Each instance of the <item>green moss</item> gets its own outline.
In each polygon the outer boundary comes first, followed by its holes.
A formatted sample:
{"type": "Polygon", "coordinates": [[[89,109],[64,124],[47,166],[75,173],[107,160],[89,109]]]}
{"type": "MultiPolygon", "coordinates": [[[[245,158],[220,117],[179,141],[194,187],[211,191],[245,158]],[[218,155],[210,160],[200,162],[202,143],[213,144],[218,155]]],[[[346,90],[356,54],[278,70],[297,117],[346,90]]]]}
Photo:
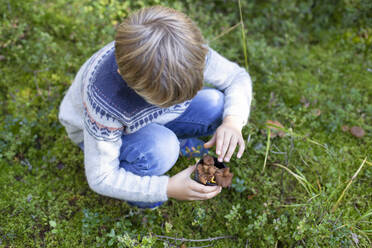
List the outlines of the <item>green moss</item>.
{"type": "MultiPolygon", "coordinates": [[[[90,190],[85,178],[82,152],[70,142],[57,118],[59,103],[82,63],[98,49],[113,39],[114,27],[121,19],[140,7],[161,4],[182,10],[195,20],[212,47],[228,58],[244,65],[244,54],[241,44],[241,34],[239,27],[217,39],[213,39],[240,20],[237,1],[156,1],[67,1],[32,1],[0,1],[1,24],[0,29],[0,69],[0,246],[23,247],[108,247],[162,247],[173,244],[180,245],[181,241],[163,240],[155,235],[192,239],[230,235],[234,237],[210,242],[185,243],[189,246],[238,247],[327,247],[370,247],[372,190],[370,182],[372,177],[371,164],[365,165],[333,213],[332,208],[365,157],[371,162],[372,132],[372,92],[371,21],[372,5],[367,1],[336,1],[328,3],[310,1],[306,4],[290,1],[241,1],[244,21],[249,68],[254,84],[254,99],[249,124],[242,130],[247,141],[245,155],[240,159],[234,159],[229,163],[236,176],[232,188],[226,189],[216,198],[199,202],[179,202],[171,199],[163,206],[153,211],[133,209],[121,201],[101,196],[90,190]],[[297,135],[272,138],[265,172],[261,173],[265,157],[267,136],[265,124],[267,120],[277,120],[297,135]],[[361,126],[367,133],[361,140],[341,130],[345,126],[361,126]],[[300,180],[273,163],[282,164],[305,180],[300,180]],[[311,143],[309,139],[319,142],[322,146],[311,143]]],[[[174,174],[194,163],[193,159],[181,158],[168,175],[174,174]]]]}

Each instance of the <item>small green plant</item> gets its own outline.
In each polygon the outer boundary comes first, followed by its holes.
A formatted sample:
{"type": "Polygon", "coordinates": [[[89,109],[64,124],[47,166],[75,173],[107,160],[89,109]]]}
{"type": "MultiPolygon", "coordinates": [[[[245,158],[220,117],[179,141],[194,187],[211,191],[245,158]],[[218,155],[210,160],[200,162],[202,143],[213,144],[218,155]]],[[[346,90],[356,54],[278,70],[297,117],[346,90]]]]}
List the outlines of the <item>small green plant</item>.
{"type": "Polygon", "coordinates": [[[241,218],[241,214],[240,216],[239,210],[241,209],[241,205],[239,204],[235,205],[233,205],[230,211],[227,215],[224,216],[228,222],[225,224],[230,225],[235,221],[239,221],[241,218]]]}
{"type": "MultiPolygon", "coordinates": [[[[155,239],[151,237],[142,237],[138,236],[137,238],[132,238],[128,233],[120,234],[115,233],[115,229],[111,229],[110,233],[106,234],[107,239],[108,238],[107,242],[107,246],[103,244],[103,247],[111,247],[111,246],[123,248],[152,248],[155,243],[156,239],[155,239]]],[[[97,241],[101,243],[106,244],[106,243],[102,241],[107,241],[104,239],[99,239],[98,237],[97,241]]]]}
{"type": "Polygon", "coordinates": [[[204,208],[198,207],[199,208],[195,208],[193,212],[194,213],[194,217],[192,223],[193,226],[203,227],[206,217],[206,212],[204,208]]]}
{"type": "Polygon", "coordinates": [[[84,235],[88,235],[93,234],[94,231],[99,228],[99,227],[102,223],[102,220],[98,213],[94,213],[87,209],[83,209],[83,216],[84,214],[82,221],[82,232],[84,235]]]}
{"type": "MultiPolygon", "coordinates": [[[[236,247],[371,247],[372,233],[372,194],[370,190],[371,172],[372,122],[371,85],[372,67],[371,38],[372,2],[368,0],[318,1],[267,0],[233,1],[158,0],[120,1],[116,0],[78,1],[0,0],[0,144],[0,247],[11,247],[148,247],[173,247],[182,245],[182,239],[207,240],[202,242],[184,243],[189,246],[236,247]],[[248,125],[243,128],[246,147],[243,157],[238,160],[234,155],[229,165],[235,176],[231,189],[224,189],[216,198],[198,202],[181,202],[170,199],[159,208],[153,211],[135,209],[120,200],[102,196],[90,190],[84,172],[84,153],[70,141],[58,119],[58,107],[81,65],[96,51],[113,40],[116,26],[131,13],[142,7],[160,4],[175,8],[189,15],[200,28],[209,46],[249,71],[253,84],[253,100],[248,125]],[[285,136],[270,137],[275,131],[266,125],[268,120],[280,121],[285,136]],[[358,126],[365,131],[364,137],[358,138],[343,130],[345,126],[358,126]],[[210,237],[231,237],[210,241],[210,237]]],[[[171,176],[189,166],[194,159],[181,157],[167,175],[171,176]]],[[[191,154],[201,156],[199,147],[188,149],[191,154]]],[[[208,152],[215,157],[214,148],[208,152]]]]}
{"type": "Polygon", "coordinates": [[[247,188],[245,185],[245,180],[238,177],[234,177],[232,185],[231,185],[233,189],[240,193],[244,192],[247,188]]]}

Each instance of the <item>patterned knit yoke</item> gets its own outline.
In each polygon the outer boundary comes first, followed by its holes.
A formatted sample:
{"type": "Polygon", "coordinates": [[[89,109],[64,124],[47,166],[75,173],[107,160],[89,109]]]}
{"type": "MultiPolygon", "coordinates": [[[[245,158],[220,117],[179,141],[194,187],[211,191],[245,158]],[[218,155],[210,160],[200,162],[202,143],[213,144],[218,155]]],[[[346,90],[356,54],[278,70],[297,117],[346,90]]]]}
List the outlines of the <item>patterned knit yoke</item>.
{"type": "Polygon", "coordinates": [[[82,90],[84,110],[84,124],[89,133],[98,140],[117,140],[123,134],[127,134],[132,133],[152,122],[160,123],[165,123],[174,119],[186,110],[191,101],[186,101],[180,104],[177,104],[167,108],[161,108],[147,102],[133,90],[130,88],[117,71],[118,67],[115,59],[114,50],[114,41],[93,56],[85,68],[84,72],[82,90]]]}

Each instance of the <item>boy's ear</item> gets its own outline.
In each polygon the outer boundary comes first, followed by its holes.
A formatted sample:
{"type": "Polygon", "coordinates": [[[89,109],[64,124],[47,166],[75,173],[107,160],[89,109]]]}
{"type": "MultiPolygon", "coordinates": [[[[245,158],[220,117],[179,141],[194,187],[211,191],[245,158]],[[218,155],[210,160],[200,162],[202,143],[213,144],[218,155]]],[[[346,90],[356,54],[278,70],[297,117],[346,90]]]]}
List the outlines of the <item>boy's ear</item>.
{"type": "Polygon", "coordinates": [[[118,68],[117,70],[118,74],[122,75],[121,74],[119,70],[118,68]]]}

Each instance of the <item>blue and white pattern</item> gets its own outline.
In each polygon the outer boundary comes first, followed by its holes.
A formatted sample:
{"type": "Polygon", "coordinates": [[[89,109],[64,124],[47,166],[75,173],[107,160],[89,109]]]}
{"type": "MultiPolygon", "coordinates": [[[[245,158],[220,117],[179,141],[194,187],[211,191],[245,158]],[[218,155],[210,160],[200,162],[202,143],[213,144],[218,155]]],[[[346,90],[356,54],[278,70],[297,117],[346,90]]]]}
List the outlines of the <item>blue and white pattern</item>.
{"type": "Polygon", "coordinates": [[[83,72],[83,85],[82,89],[83,101],[85,112],[84,124],[89,133],[98,140],[116,140],[123,134],[133,133],[152,122],[163,124],[174,119],[184,112],[189,105],[191,101],[186,101],[180,104],[177,104],[168,108],[161,108],[147,102],[130,88],[118,73],[114,53],[114,41],[99,51],[87,62],[83,72]]]}

